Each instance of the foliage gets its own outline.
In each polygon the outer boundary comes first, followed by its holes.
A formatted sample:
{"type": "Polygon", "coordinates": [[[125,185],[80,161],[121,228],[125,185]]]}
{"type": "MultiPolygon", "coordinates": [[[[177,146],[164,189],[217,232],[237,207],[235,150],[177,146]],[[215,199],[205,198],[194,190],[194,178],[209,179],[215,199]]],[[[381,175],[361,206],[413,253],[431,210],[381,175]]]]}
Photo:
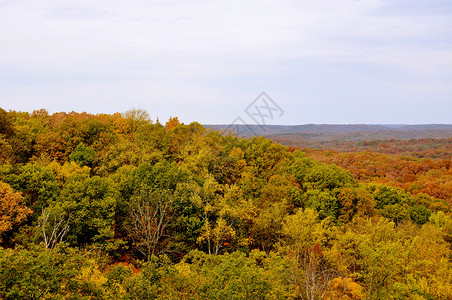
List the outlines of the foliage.
{"type": "Polygon", "coordinates": [[[10,230],[15,226],[20,224],[28,215],[32,213],[30,209],[24,205],[23,197],[20,193],[16,192],[6,183],[0,181],[0,242],[2,241],[2,237],[3,233],[10,230]]]}
{"type": "Polygon", "coordinates": [[[0,233],[3,239],[0,251],[0,299],[354,299],[448,299],[452,294],[452,268],[451,161],[446,159],[423,158],[376,153],[342,153],[331,151],[297,150],[274,143],[262,137],[243,139],[209,130],[198,123],[182,124],[176,116],[163,125],[157,120],[154,124],[146,110],[132,109],[122,114],[48,113],[45,109],[29,113],[0,110],[0,233]]]}
{"type": "Polygon", "coordinates": [[[4,299],[60,299],[69,297],[79,299],[92,299],[99,295],[99,292],[91,282],[84,282],[81,278],[81,271],[87,262],[80,254],[73,250],[61,248],[56,251],[51,251],[35,246],[31,249],[4,249],[0,248],[0,297],[4,299]]]}
{"type": "Polygon", "coordinates": [[[96,158],[95,156],[96,154],[93,148],[85,146],[83,143],[80,143],[69,156],[69,160],[72,161],[76,162],[81,166],[85,166],[92,167],[93,163],[94,163],[96,158]]]}

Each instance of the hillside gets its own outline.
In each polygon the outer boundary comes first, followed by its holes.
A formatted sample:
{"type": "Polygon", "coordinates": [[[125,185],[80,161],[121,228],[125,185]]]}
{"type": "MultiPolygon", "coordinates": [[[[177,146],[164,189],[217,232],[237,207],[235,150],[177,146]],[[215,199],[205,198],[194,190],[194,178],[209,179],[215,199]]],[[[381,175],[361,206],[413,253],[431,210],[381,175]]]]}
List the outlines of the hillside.
{"type": "MultiPolygon", "coordinates": [[[[419,158],[434,158],[452,159],[452,125],[369,125],[310,125],[284,126],[268,125],[264,127],[253,125],[238,125],[239,136],[246,137],[261,135],[283,145],[303,149],[318,149],[333,150],[341,152],[362,152],[366,151],[382,153],[413,156],[419,158]]],[[[206,125],[206,127],[223,132],[236,128],[223,125],[206,125]]],[[[233,130],[230,134],[236,134],[233,130]]]]}
{"type": "Polygon", "coordinates": [[[377,125],[355,124],[343,125],[345,124],[317,124],[295,125],[263,125],[265,126],[247,124],[249,125],[204,125],[206,128],[221,131],[238,131],[240,137],[249,137],[258,135],[269,136],[275,136],[275,135],[287,137],[300,138],[313,136],[325,140],[332,140],[337,139],[359,141],[366,139],[388,139],[395,138],[399,139],[442,138],[448,138],[452,137],[452,125],[448,124],[407,125],[377,125]]]}
{"type": "MultiPolygon", "coordinates": [[[[452,295],[452,236],[451,189],[452,165],[450,159],[427,159],[375,153],[360,154],[318,150],[289,148],[264,137],[241,138],[207,129],[198,123],[183,124],[171,117],[164,125],[151,119],[146,111],[136,110],[113,114],[65,113],[50,114],[44,109],[30,113],[0,110],[0,299],[294,299],[397,299],[413,297],[417,299],[446,299],[452,295]]],[[[343,126],[334,127],[326,135],[335,130],[343,135],[343,126]]],[[[437,128],[415,128],[422,130],[449,130],[441,126],[437,128]]],[[[363,132],[359,126],[348,129],[354,132],[363,132]]],[[[365,132],[381,132],[378,127],[365,132]]],[[[400,127],[389,131],[405,132],[400,127]]]]}

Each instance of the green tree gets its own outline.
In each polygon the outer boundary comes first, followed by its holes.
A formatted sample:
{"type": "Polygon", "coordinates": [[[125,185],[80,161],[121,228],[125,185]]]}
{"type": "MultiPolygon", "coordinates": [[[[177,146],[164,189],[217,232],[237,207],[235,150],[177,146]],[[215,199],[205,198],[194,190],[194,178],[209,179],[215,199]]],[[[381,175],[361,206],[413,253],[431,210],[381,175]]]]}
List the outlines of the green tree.
{"type": "Polygon", "coordinates": [[[112,180],[107,178],[102,178],[98,176],[91,177],[83,175],[72,175],[62,189],[61,194],[54,203],[51,204],[51,207],[61,206],[65,213],[64,217],[69,219],[70,231],[68,235],[68,241],[74,245],[95,244],[103,247],[107,250],[111,250],[115,249],[120,241],[114,238],[114,229],[116,208],[118,196],[118,192],[112,180]]]}
{"type": "Polygon", "coordinates": [[[21,166],[16,166],[3,175],[5,182],[9,183],[14,190],[22,192],[24,196],[25,204],[31,208],[36,214],[40,213],[44,207],[58,196],[59,192],[58,184],[51,170],[48,168],[35,163],[28,163],[21,166]]]}
{"type": "Polygon", "coordinates": [[[94,149],[81,143],[73,150],[73,151],[69,156],[70,161],[72,161],[77,162],[81,167],[85,166],[92,167],[94,163],[96,160],[96,153],[94,149]]]}
{"type": "Polygon", "coordinates": [[[313,188],[323,190],[331,190],[347,186],[351,186],[355,184],[352,175],[347,171],[335,165],[318,165],[311,168],[307,173],[305,177],[305,187],[309,189],[313,188]]]}
{"type": "Polygon", "coordinates": [[[420,205],[414,205],[416,206],[411,206],[409,209],[411,220],[417,224],[422,225],[428,222],[431,215],[431,211],[424,206],[420,205]]]}
{"type": "Polygon", "coordinates": [[[315,209],[319,214],[321,218],[325,218],[329,217],[335,221],[338,214],[338,210],[339,206],[337,198],[328,191],[323,191],[315,189],[312,189],[307,191],[304,195],[305,201],[305,207],[308,208],[315,209]]]}
{"type": "Polygon", "coordinates": [[[184,258],[184,262],[188,263],[192,272],[195,286],[194,289],[199,298],[206,299],[284,299],[288,297],[288,291],[284,289],[281,278],[277,276],[272,276],[272,272],[268,268],[271,264],[275,271],[279,269],[278,262],[268,258],[263,252],[255,251],[251,252],[249,256],[241,252],[237,252],[216,256],[210,256],[198,251],[193,251],[184,258]]]}
{"type": "Polygon", "coordinates": [[[51,251],[34,246],[32,249],[4,249],[0,248],[0,298],[5,299],[48,299],[79,298],[92,299],[100,296],[99,292],[92,283],[80,281],[81,274],[81,270],[87,262],[79,253],[70,249],[59,249],[56,251],[51,251]]]}
{"type": "Polygon", "coordinates": [[[250,231],[251,237],[253,242],[257,244],[262,250],[269,254],[271,250],[274,250],[276,243],[280,241],[282,228],[283,224],[283,220],[287,213],[287,205],[280,202],[276,202],[266,208],[262,209],[257,213],[257,217],[253,221],[253,226],[250,231]]]}

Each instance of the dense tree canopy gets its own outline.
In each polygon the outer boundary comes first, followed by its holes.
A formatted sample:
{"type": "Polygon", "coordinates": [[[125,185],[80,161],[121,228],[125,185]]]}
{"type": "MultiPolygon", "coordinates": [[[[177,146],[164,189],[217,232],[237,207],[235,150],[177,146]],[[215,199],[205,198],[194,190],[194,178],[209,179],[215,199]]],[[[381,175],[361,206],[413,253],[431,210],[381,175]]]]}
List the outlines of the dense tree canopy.
{"type": "Polygon", "coordinates": [[[153,121],[145,110],[132,110],[122,114],[50,113],[42,109],[31,113],[1,110],[0,115],[0,299],[50,299],[61,298],[94,299],[433,299],[446,299],[452,296],[452,229],[450,176],[452,162],[444,159],[432,160],[376,154],[345,154],[294,150],[261,137],[244,139],[207,130],[199,123],[183,124],[175,116],[164,125],[153,121]]]}

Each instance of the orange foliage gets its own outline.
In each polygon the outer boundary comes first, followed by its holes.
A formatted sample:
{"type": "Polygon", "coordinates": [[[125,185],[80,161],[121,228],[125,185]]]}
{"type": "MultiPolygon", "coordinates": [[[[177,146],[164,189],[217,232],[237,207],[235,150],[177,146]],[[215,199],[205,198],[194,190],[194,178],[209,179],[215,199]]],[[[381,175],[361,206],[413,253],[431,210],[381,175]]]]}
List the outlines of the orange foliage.
{"type": "Polygon", "coordinates": [[[12,229],[13,226],[21,223],[28,215],[32,213],[31,209],[30,209],[24,205],[24,200],[21,194],[15,191],[6,183],[0,181],[0,242],[1,240],[1,235],[5,232],[12,229]]]}
{"type": "Polygon", "coordinates": [[[445,200],[452,205],[452,161],[445,159],[423,159],[406,156],[402,156],[369,152],[349,153],[343,153],[330,150],[305,150],[311,157],[322,162],[331,164],[335,164],[350,171],[356,180],[363,182],[377,182],[394,186],[399,187],[414,194],[424,193],[436,198],[445,200]]]}
{"type": "Polygon", "coordinates": [[[326,292],[325,298],[326,300],[341,299],[345,300],[360,299],[364,299],[365,297],[362,286],[355,282],[350,278],[337,277],[339,278],[334,278],[331,282],[331,286],[330,291],[326,292]]]}
{"type": "Polygon", "coordinates": [[[180,125],[180,120],[179,122],[178,117],[170,117],[168,121],[166,123],[166,130],[169,131],[170,131],[180,125]]]}

